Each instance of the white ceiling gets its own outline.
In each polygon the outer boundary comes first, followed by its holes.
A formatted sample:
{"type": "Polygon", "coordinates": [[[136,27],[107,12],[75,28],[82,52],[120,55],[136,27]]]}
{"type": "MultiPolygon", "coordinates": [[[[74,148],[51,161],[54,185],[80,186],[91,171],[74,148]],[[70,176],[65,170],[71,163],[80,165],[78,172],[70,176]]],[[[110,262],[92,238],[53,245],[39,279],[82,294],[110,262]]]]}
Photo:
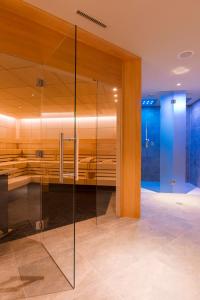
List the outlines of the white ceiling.
{"type": "Polygon", "coordinates": [[[79,26],[136,54],[142,57],[143,61],[143,95],[153,94],[162,91],[182,89],[192,93],[193,98],[200,97],[200,18],[199,14],[200,10],[200,1],[198,0],[129,0],[60,0],[25,0],[28,2],[59,17],[79,26]],[[99,19],[109,26],[107,29],[103,29],[75,14],[77,9],[81,10],[99,19]],[[183,50],[192,50],[196,53],[192,58],[179,60],[176,55],[183,50]],[[180,66],[184,66],[191,69],[189,73],[182,75],[174,75],[171,70],[180,66]],[[176,87],[177,82],[182,82],[182,87],[176,87]]]}

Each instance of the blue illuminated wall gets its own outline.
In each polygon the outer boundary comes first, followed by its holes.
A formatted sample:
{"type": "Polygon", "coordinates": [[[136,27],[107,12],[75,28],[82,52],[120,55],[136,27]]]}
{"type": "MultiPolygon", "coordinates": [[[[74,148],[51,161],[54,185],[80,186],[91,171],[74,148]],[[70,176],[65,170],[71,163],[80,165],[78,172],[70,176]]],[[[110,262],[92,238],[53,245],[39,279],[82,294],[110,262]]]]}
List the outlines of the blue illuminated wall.
{"type": "Polygon", "coordinates": [[[173,91],[171,92],[165,92],[161,94],[160,99],[160,106],[161,104],[160,113],[160,179],[160,191],[165,192],[174,193],[172,192],[180,193],[184,193],[186,189],[186,93],[183,91],[173,91]]]}
{"type": "Polygon", "coordinates": [[[189,182],[199,187],[200,187],[200,101],[198,101],[189,107],[188,106],[187,119],[187,147],[188,151],[187,158],[187,177],[189,182]]]}
{"type": "Polygon", "coordinates": [[[190,113],[191,107],[189,106],[187,106],[186,115],[186,182],[190,182],[191,181],[190,178],[190,139],[191,135],[190,120],[190,113]]]}
{"type": "Polygon", "coordinates": [[[142,181],[160,181],[160,108],[158,107],[143,107],[142,110],[142,181]],[[145,147],[146,129],[146,124],[148,129],[149,147],[147,148],[145,147]]]}

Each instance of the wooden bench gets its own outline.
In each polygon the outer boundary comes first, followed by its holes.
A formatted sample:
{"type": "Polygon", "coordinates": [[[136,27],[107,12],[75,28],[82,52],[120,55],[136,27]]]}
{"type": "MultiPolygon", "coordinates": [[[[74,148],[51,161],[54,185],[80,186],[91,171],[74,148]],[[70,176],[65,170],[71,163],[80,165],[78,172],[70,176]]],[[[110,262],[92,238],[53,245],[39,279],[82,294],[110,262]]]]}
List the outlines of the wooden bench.
{"type": "MultiPolygon", "coordinates": [[[[36,149],[29,149],[25,147],[25,149],[0,149],[0,170],[9,169],[9,190],[11,190],[27,184],[31,182],[51,182],[55,183],[58,182],[59,176],[59,153],[58,148],[52,149],[44,149],[41,151],[38,144],[36,149]]],[[[102,146],[97,149],[95,147],[95,143],[91,142],[92,148],[89,143],[85,147],[84,140],[80,147],[79,160],[79,178],[77,184],[115,186],[116,184],[116,157],[114,148],[110,149],[106,143],[106,147],[102,146]]],[[[64,173],[74,173],[74,155],[71,147],[64,150],[64,173]]],[[[64,182],[69,183],[73,183],[72,178],[65,178],[64,182]]]]}

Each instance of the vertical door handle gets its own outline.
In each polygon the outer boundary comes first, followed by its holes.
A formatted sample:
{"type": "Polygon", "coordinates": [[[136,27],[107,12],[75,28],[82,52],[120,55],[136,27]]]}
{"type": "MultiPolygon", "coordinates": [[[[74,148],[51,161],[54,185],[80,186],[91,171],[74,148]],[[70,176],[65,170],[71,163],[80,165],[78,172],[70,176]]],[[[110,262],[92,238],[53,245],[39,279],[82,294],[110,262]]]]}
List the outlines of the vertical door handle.
{"type": "Polygon", "coordinates": [[[59,141],[59,182],[62,183],[64,182],[64,177],[71,176],[72,176],[76,179],[74,180],[78,180],[79,168],[78,160],[79,156],[79,141],[78,139],[70,138],[66,138],[64,137],[64,133],[61,132],[60,134],[59,141]],[[64,142],[67,141],[76,141],[75,146],[76,146],[75,153],[75,164],[74,173],[64,174],[64,142]]]}
{"type": "Polygon", "coordinates": [[[64,182],[64,133],[61,132],[60,134],[59,141],[59,182],[62,183],[64,182]]]}

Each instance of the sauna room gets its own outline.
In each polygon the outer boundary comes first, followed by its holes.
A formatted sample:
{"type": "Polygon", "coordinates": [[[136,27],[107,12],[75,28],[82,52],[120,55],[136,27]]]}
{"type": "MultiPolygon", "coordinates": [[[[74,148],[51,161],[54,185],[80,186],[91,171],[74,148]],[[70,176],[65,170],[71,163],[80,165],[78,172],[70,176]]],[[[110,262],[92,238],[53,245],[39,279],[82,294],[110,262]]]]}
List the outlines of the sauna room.
{"type": "MultiPolygon", "coordinates": [[[[95,217],[97,212],[105,215],[108,209],[114,213],[114,202],[116,179],[116,112],[119,90],[103,83],[85,78],[77,78],[77,91],[76,118],[74,112],[74,79],[72,75],[54,68],[43,66],[21,58],[1,53],[0,58],[1,72],[0,95],[1,99],[0,110],[0,167],[2,175],[7,176],[8,192],[8,227],[13,229],[13,233],[8,234],[7,239],[13,236],[30,233],[36,229],[39,216],[38,206],[40,201],[41,186],[42,184],[43,196],[48,185],[63,182],[72,187],[74,171],[76,184],[80,186],[80,196],[82,200],[78,205],[77,218],[81,220],[91,217],[95,217]],[[62,151],[63,159],[62,166],[64,175],[60,179],[60,151],[62,151]],[[61,133],[67,138],[60,146],[61,133]],[[29,218],[28,210],[33,211],[37,214],[29,218]],[[76,146],[74,141],[76,123],[76,146]],[[77,159],[77,165],[73,162],[77,159]],[[34,200],[38,199],[34,206],[34,200]],[[36,222],[35,227],[32,222],[36,222]]],[[[51,216],[46,215],[47,219],[51,216]]]]}
{"type": "MultiPolygon", "coordinates": [[[[44,267],[36,273],[44,277],[45,268],[56,271],[53,282],[58,281],[58,288],[45,286],[46,274],[42,287],[42,291],[37,291],[36,295],[58,291],[67,289],[75,285],[75,223],[90,220],[93,227],[104,218],[116,216],[116,150],[117,128],[117,112],[121,94],[120,85],[96,76],[94,71],[91,72],[91,61],[83,69],[81,61],[86,62],[85,49],[91,48],[77,43],[77,27],[67,24],[68,31],[66,35],[16,15],[5,10],[4,21],[4,26],[1,30],[1,36],[4,41],[1,45],[0,54],[0,244],[9,245],[19,254],[19,263],[18,268],[21,276],[28,276],[31,271],[37,270],[41,263],[40,254],[45,257],[44,267]],[[9,24],[17,20],[18,26],[12,30],[9,24]]],[[[29,296],[35,295],[33,288],[29,296]]]]}
{"type": "Polygon", "coordinates": [[[1,38],[0,53],[0,243],[7,254],[13,252],[16,258],[14,266],[21,279],[29,282],[22,286],[28,298],[67,290],[75,287],[75,251],[80,234],[105,222],[116,220],[116,216],[140,217],[140,143],[135,143],[140,137],[140,74],[141,62],[140,58],[87,32],[76,26],[19,1],[15,2],[0,2],[2,25],[0,31],[1,38]],[[129,106],[130,98],[134,100],[129,106]]]}

